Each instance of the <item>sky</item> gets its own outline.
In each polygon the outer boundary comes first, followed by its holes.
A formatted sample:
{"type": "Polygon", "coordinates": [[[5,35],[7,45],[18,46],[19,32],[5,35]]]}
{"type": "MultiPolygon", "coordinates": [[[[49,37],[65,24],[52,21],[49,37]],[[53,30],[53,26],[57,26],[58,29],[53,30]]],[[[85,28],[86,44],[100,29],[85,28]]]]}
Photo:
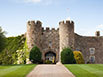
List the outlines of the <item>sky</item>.
{"type": "Polygon", "coordinates": [[[59,27],[59,23],[60,21],[69,19],[74,21],[75,25],[75,33],[78,33],[79,35],[88,36],[94,36],[96,31],[100,30],[102,36],[103,34],[103,0],[0,0],[0,25],[7,33],[6,35],[7,37],[20,35],[26,32],[26,25],[27,21],[31,20],[35,20],[35,21],[39,20],[43,23],[42,26],[44,27],[57,28],[59,27]]]}

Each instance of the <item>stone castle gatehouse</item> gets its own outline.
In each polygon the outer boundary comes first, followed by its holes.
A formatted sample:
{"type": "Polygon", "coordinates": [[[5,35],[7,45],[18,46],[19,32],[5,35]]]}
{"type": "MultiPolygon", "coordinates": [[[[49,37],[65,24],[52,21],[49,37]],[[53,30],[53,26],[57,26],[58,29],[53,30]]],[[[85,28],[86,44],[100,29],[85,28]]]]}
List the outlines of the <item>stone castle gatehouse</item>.
{"type": "Polygon", "coordinates": [[[57,63],[60,59],[60,56],[59,55],[63,48],[66,47],[70,47],[74,50],[76,50],[81,51],[85,60],[85,63],[87,63],[89,59],[91,62],[98,63],[103,63],[103,55],[102,57],[103,53],[102,54],[103,50],[103,36],[100,36],[100,35],[99,31],[96,32],[96,36],[81,36],[76,33],[74,33],[74,22],[72,21],[66,20],[68,21],[63,21],[59,22],[59,28],[57,29],[54,28],[50,29],[47,27],[45,30],[42,26],[42,23],[39,21],[28,21],[27,24],[27,32],[26,34],[28,47],[31,49],[35,44],[39,49],[40,47],[40,49],[42,53],[42,58],[44,62],[47,59],[51,60],[53,57],[57,63]]]}

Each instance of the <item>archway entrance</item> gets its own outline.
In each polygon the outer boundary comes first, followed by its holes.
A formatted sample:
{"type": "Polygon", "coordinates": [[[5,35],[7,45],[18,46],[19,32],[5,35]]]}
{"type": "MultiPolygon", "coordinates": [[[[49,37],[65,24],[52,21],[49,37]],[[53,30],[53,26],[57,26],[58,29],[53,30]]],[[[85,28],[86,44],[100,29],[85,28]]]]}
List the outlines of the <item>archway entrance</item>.
{"type": "Polygon", "coordinates": [[[56,61],[56,54],[54,52],[50,51],[46,53],[45,56],[45,60],[47,61],[51,61],[53,63],[57,62],[56,61]]]}

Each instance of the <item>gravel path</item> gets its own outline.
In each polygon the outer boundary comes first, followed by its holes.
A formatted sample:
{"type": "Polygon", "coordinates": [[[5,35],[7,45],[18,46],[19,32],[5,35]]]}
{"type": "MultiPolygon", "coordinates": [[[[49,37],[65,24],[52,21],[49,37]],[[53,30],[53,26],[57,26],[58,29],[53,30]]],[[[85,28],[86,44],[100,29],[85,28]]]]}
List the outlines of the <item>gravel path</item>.
{"type": "Polygon", "coordinates": [[[75,77],[67,68],[62,65],[50,65],[45,64],[41,65],[37,65],[27,76],[28,77],[75,77]]]}

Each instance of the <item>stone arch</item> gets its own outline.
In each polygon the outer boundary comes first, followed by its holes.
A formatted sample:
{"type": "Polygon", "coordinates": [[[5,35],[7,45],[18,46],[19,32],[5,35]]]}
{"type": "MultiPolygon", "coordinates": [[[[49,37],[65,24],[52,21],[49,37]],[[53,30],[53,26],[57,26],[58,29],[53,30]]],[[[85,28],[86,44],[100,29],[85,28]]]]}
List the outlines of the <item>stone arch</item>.
{"type": "Polygon", "coordinates": [[[55,54],[56,55],[55,60],[55,62],[58,62],[58,55],[59,57],[58,53],[59,55],[58,51],[56,51],[53,49],[46,49],[45,52],[44,50],[42,55],[44,56],[42,56],[43,60],[44,63],[45,61],[45,54],[51,52],[55,54]]]}
{"type": "Polygon", "coordinates": [[[45,60],[50,60],[50,61],[54,60],[56,63],[56,53],[55,53],[51,51],[47,51],[49,52],[45,53],[45,60]]]}

